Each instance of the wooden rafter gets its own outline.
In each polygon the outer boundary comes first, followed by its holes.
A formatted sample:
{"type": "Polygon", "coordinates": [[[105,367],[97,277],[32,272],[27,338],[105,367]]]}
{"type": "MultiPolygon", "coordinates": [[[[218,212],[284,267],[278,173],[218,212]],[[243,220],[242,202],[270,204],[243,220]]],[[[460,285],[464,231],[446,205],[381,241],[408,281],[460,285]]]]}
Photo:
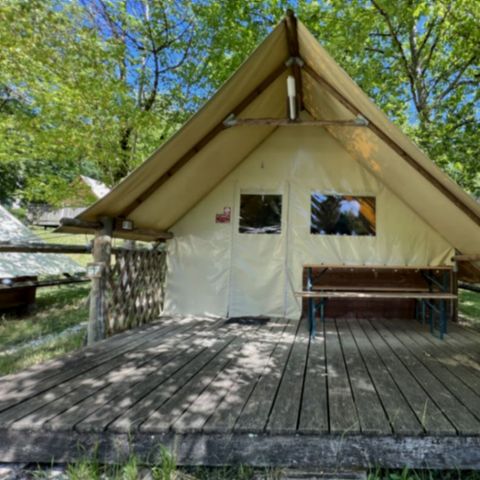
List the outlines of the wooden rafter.
{"type": "Polygon", "coordinates": [[[291,66],[293,77],[294,75],[297,90],[299,111],[303,110],[303,89],[301,69],[299,64],[295,59],[300,59],[297,25],[297,20],[293,11],[290,8],[287,12],[285,19],[285,23],[287,35],[287,43],[290,56],[293,61],[291,66]]]}
{"type": "MultiPolygon", "coordinates": [[[[199,152],[222,131],[226,128],[223,119],[218,123],[198,142],[182,156],[178,159],[172,167],[158,178],[142,193],[123,209],[121,216],[127,217],[129,215],[148,198],[164,183],[176,173],[192,158],[199,152]]],[[[274,82],[286,69],[286,65],[282,62],[277,68],[244,97],[245,98],[234,107],[231,112],[234,115],[238,115],[256,98],[274,82]]]]}
{"type": "Polygon", "coordinates": [[[353,114],[365,118],[371,131],[384,142],[411,166],[416,170],[478,225],[480,225],[480,218],[469,206],[465,204],[454,194],[447,188],[434,176],[414,159],[411,155],[402,148],[393,140],[380,128],[367,117],[349,100],[324,78],[320,75],[306,62],[303,67],[304,71],[353,114]]]}
{"type": "Polygon", "coordinates": [[[299,120],[293,121],[287,118],[275,118],[265,117],[263,118],[236,118],[230,119],[224,123],[228,127],[243,126],[262,125],[298,127],[305,126],[320,126],[318,127],[333,126],[363,127],[368,125],[367,123],[361,119],[345,120],[299,120]]]}

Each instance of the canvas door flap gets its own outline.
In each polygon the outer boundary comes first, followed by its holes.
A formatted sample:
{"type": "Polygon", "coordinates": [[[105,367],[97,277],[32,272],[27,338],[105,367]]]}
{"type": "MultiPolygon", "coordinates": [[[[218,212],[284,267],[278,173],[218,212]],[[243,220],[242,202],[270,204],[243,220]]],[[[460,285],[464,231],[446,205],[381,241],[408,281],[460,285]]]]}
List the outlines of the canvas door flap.
{"type": "Polygon", "coordinates": [[[286,223],[286,212],[288,201],[283,186],[271,189],[265,187],[261,189],[248,189],[248,183],[241,183],[245,188],[237,188],[236,203],[236,210],[232,248],[230,302],[229,315],[233,317],[237,316],[252,315],[284,316],[285,288],[286,223]]]}

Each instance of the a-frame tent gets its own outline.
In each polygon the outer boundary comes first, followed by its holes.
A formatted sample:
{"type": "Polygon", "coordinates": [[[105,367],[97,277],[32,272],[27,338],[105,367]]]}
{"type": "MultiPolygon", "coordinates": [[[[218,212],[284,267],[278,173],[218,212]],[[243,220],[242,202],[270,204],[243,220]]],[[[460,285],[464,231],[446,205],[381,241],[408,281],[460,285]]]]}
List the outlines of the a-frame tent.
{"type": "MultiPolygon", "coordinates": [[[[281,130],[292,131],[308,127],[283,125],[273,119],[285,119],[288,115],[286,88],[287,75],[294,75],[303,120],[311,122],[312,128],[334,140],[350,157],[354,163],[383,185],[434,232],[449,247],[442,256],[428,259],[431,264],[451,264],[451,253],[475,256],[480,254],[480,205],[460,188],[431,161],[417,146],[390,121],[321,46],[304,25],[290,13],[272,32],[222,87],[176,134],[106,196],[80,215],[79,220],[92,223],[102,217],[132,220],[137,227],[159,231],[172,230],[177,237],[185,229],[175,232],[175,227],[257,149],[281,130]],[[318,126],[323,119],[326,125],[318,126]],[[250,119],[241,125],[243,119],[250,119]],[[262,121],[251,122],[255,118],[262,121]]],[[[475,264],[461,263],[461,274],[470,280],[480,278],[475,264]]],[[[78,227],[63,227],[63,231],[79,231],[78,227]]],[[[349,264],[352,258],[340,259],[349,264]]],[[[390,259],[386,258],[381,263],[389,264],[390,259]]],[[[420,248],[429,249],[428,242],[420,248]]]]}

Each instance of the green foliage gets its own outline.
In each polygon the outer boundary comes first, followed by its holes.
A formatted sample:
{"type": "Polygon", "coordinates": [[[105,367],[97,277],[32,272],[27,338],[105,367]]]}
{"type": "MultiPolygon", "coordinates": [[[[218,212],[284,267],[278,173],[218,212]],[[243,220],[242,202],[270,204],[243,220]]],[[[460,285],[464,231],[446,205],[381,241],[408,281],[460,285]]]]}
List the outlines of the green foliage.
{"type": "Polygon", "coordinates": [[[30,201],[58,203],[64,198],[73,179],[81,173],[95,177],[110,185],[119,181],[168,138],[233,72],[283,16],[287,7],[292,6],[299,17],[336,59],[382,109],[418,143],[454,179],[476,196],[480,195],[479,151],[477,137],[479,122],[479,81],[480,3],[475,0],[396,0],[321,0],[190,1],[160,0],[84,0],[80,2],[65,2],[61,0],[4,0],[0,7],[0,201],[9,203],[14,196],[30,201]]]}
{"type": "Polygon", "coordinates": [[[152,467],[151,473],[153,480],[174,480],[176,477],[176,473],[177,467],[175,457],[165,447],[161,446],[160,449],[160,453],[159,464],[152,467]]]}

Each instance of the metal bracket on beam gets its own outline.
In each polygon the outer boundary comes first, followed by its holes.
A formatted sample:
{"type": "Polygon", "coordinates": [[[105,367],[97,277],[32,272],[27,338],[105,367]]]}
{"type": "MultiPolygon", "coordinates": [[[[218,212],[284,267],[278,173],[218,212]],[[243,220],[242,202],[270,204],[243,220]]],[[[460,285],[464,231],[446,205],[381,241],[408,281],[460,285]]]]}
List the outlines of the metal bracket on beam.
{"type": "Polygon", "coordinates": [[[232,113],[228,116],[227,116],[223,122],[223,125],[226,127],[232,127],[236,125],[237,123],[236,117],[235,114],[232,113]]]}
{"type": "Polygon", "coordinates": [[[369,124],[368,120],[364,117],[361,115],[357,115],[357,116],[354,121],[356,125],[361,126],[368,126],[369,124]]]}
{"type": "Polygon", "coordinates": [[[292,65],[296,65],[300,67],[300,68],[304,66],[305,63],[301,57],[295,56],[291,56],[285,63],[286,67],[291,67],[292,65]]]}

